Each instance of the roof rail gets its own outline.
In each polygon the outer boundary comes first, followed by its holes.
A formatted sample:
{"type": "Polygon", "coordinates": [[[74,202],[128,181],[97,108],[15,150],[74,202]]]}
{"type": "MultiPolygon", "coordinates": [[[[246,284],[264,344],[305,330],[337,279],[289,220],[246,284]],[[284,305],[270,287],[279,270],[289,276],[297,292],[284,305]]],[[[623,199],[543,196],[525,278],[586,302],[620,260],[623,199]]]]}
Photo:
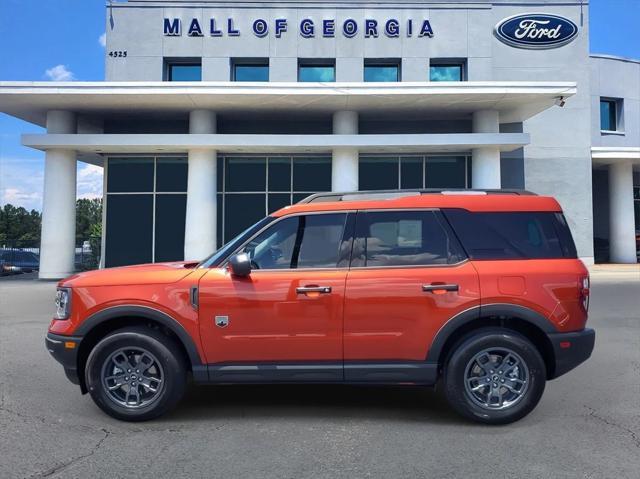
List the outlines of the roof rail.
{"type": "Polygon", "coordinates": [[[535,195],[535,193],[526,190],[510,189],[473,189],[453,188],[447,189],[430,188],[426,189],[392,190],[378,190],[347,192],[329,192],[312,194],[297,203],[302,204],[323,202],[344,201],[390,200],[405,197],[429,194],[456,195],[513,195],[522,196],[535,195]]]}

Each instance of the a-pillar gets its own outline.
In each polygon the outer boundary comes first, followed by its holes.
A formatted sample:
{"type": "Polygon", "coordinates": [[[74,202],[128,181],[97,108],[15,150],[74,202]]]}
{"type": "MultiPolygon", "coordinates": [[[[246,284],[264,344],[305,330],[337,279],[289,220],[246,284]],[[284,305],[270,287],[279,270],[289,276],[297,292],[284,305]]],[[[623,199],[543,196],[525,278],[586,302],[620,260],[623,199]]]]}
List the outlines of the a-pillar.
{"type": "MultiPolygon", "coordinates": [[[[216,250],[217,242],[216,236],[217,226],[217,165],[216,150],[208,148],[195,148],[188,151],[188,177],[184,255],[184,260],[202,260],[216,250]]],[[[216,116],[214,112],[206,110],[195,110],[190,113],[189,122],[189,134],[216,134],[216,116]]]]}
{"type": "MultiPolygon", "coordinates": [[[[358,174],[358,165],[359,157],[357,148],[345,147],[335,147],[332,153],[332,191],[337,192],[342,192],[357,191],[359,181],[358,174]]],[[[333,114],[333,134],[338,135],[358,135],[358,113],[354,111],[340,111],[333,114]]]]}

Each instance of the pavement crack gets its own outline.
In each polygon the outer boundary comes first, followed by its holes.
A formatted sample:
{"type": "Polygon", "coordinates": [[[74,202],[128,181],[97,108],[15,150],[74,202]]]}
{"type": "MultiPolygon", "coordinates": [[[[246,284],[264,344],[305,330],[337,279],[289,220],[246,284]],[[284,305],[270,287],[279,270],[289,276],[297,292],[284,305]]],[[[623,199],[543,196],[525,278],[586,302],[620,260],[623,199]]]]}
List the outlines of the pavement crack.
{"type": "Polygon", "coordinates": [[[70,459],[44,471],[32,474],[29,478],[30,479],[51,477],[65,470],[75,464],[95,454],[106,440],[112,433],[108,430],[104,428],[100,428],[100,430],[103,434],[103,436],[87,453],[71,458],[70,459]]]}
{"type": "Polygon", "coordinates": [[[610,420],[598,414],[596,410],[590,407],[585,405],[584,407],[589,411],[589,416],[590,416],[606,424],[619,429],[629,434],[633,442],[637,448],[640,448],[640,438],[637,433],[630,428],[627,427],[610,420]]]}

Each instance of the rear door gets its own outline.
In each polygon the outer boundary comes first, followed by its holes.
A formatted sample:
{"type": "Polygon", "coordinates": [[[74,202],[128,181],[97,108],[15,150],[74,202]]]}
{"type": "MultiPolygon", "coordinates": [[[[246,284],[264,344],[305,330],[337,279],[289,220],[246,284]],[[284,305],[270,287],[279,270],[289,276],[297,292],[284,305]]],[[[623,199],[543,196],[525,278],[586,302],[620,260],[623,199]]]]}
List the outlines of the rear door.
{"type": "MultiPolygon", "coordinates": [[[[429,347],[435,335],[447,320],[462,311],[480,303],[478,276],[440,212],[433,210],[389,210],[358,212],[356,220],[356,233],[350,270],[348,274],[345,298],[344,335],[345,380],[357,381],[383,378],[372,364],[425,362],[429,347]]],[[[389,369],[388,379],[393,380],[393,370],[389,369]]]]}

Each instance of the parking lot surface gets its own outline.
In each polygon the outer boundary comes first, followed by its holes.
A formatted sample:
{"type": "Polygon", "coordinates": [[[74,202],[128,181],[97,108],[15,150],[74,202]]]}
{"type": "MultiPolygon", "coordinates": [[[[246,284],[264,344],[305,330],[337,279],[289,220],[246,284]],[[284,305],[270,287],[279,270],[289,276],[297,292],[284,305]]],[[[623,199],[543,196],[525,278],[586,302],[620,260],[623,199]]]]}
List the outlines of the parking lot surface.
{"type": "Polygon", "coordinates": [[[67,381],[61,368],[44,349],[44,335],[53,310],[54,283],[24,278],[0,279],[0,478],[124,477],[301,478],[419,477],[638,478],[640,467],[640,280],[594,279],[590,323],[597,331],[596,348],[590,361],[548,385],[539,406],[528,417],[510,426],[492,427],[472,424],[454,415],[440,394],[429,389],[332,386],[193,386],[177,410],[162,419],[137,424],[119,422],[103,414],[87,396],[81,396],[78,388],[67,381]]]}

